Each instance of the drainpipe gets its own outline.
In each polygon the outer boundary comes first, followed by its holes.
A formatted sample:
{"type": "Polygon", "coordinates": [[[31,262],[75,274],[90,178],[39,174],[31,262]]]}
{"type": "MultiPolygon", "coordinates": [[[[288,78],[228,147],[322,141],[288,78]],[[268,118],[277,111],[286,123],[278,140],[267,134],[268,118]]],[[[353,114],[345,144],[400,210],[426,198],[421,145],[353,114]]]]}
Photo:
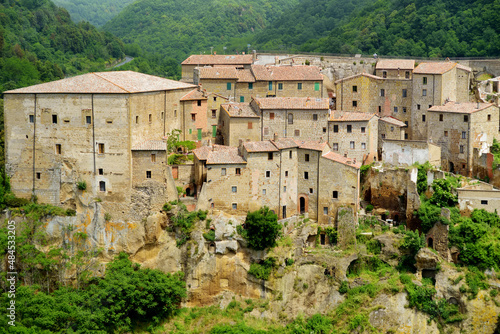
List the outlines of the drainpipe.
{"type": "Polygon", "coordinates": [[[319,177],[320,171],[319,167],[320,157],[322,152],[320,151],[318,151],[317,168],[317,188],[316,193],[317,211],[317,216],[316,218],[319,223],[319,216],[320,218],[319,209],[319,177]]]}
{"type": "Polygon", "coordinates": [[[283,212],[281,206],[281,188],[282,170],[282,150],[280,150],[280,158],[279,173],[280,177],[279,178],[279,188],[278,195],[279,193],[278,202],[278,217],[281,216],[283,220],[286,217],[283,217],[283,212]]]}
{"type": "Polygon", "coordinates": [[[34,120],[33,139],[33,180],[32,193],[33,199],[35,195],[36,169],[36,163],[35,165],[36,159],[36,139],[35,141],[36,133],[36,123],[37,119],[36,115],[37,101],[37,94],[34,94],[34,120]]]}
{"type": "Polygon", "coordinates": [[[96,158],[95,153],[96,155],[95,149],[96,145],[95,138],[95,125],[94,106],[94,94],[91,94],[91,101],[92,119],[92,127],[93,145],[93,161],[94,169],[93,174],[95,178],[96,172],[96,158]]]}

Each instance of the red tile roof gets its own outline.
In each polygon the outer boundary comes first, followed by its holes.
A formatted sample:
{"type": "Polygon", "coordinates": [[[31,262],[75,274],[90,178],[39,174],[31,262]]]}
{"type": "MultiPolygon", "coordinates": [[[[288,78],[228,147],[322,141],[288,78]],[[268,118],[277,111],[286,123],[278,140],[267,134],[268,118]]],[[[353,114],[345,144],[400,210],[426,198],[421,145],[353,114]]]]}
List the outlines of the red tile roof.
{"type": "Polygon", "coordinates": [[[299,146],[294,139],[290,138],[280,138],[275,141],[270,141],[279,149],[281,149],[294,148],[299,146]]]}
{"type": "Polygon", "coordinates": [[[407,126],[405,123],[399,120],[398,119],[391,116],[385,116],[387,117],[383,117],[378,121],[382,121],[399,127],[403,127],[407,126]]]}
{"type": "Polygon", "coordinates": [[[122,94],[146,92],[171,90],[189,88],[195,88],[195,85],[180,82],[155,76],[129,71],[116,71],[114,72],[102,72],[90,73],[46,83],[31,86],[8,91],[4,93],[67,93],[78,93],[82,94],[89,93],[104,93],[122,94]]]}
{"type": "Polygon", "coordinates": [[[224,104],[220,106],[227,112],[230,117],[256,118],[260,118],[261,117],[257,114],[255,112],[249,104],[250,103],[234,103],[230,104],[224,104]]]}
{"type": "Polygon", "coordinates": [[[148,140],[140,143],[132,147],[131,151],[166,151],[167,146],[165,142],[160,140],[148,140]]]}
{"type": "Polygon", "coordinates": [[[210,152],[220,150],[228,149],[230,147],[228,146],[220,145],[214,144],[216,145],[208,146],[202,146],[192,151],[195,156],[200,160],[207,160],[208,157],[210,152]]]}
{"type": "Polygon", "coordinates": [[[246,142],[242,144],[245,148],[247,152],[274,152],[279,151],[276,147],[271,141],[256,141],[252,142],[246,142]]]}
{"type": "Polygon", "coordinates": [[[195,89],[183,96],[180,100],[181,101],[202,100],[206,100],[207,98],[203,92],[197,89],[195,89]]]}
{"type": "Polygon", "coordinates": [[[338,162],[351,167],[358,169],[361,167],[361,163],[358,161],[354,162],[354,160],[343,156],[333,152],[329,152],[325,154],[321,157],[337,162],[338,162]]]}
{"type": "Polygon", "coordinates": [[[487,108],[494,105],[491,103],[485,103],[463,102],[460,103],[456,102],[449,102],[444,105],[439,105],[433,106],[427,111],[432,112],[443,112],[458,113],[462,113],[471,114],[487,108]]]}
{"type": "Polygon", "coordinates": [[[358,74],[343,78],[335,81],[335,83],[339,83],[345,81],[346,81],[362,76],[373,79],[380,80],[386,80],[385,78],[379,77],[371,74],[365,73],[360,73],[362,74],[358,74]]]}
{"type": "Polygon", "coordinates": [[[253,63],[253,55],[191,55],[185,60],[180,64],[185,65],[248,65],[253,63]]]}
{"type": "Polygon", "coordinates": [[[207,160],[207,165],[210,164],[246,164],[246,161],[240,156],[238,151],[238,147],[232,147],[226,146],[228,147],[223,149],[212,151],[210,151],[207,160]]]}
{"type": "Polygon", "coordinates": [[[368,121],[374,117],[379,117],[375,115],[375,114],[363,112],[346,112],[336,111],[331,114],[329,121],[338,122],[343,122],[364,121],[368,121]]]}
{"type": "Polygon", "coordinates": [[[237,71],[235,67],[200,67],[199,70],[199,78],[202,79],[238,79],[238,75],[237,71]]]}
{"type": "Polygon", "coordinates": [[[250,69],[239,69],[237,70],[238,82],[254,82],[256,81],[250,69]]]}
{"type": "Polygon", "coordinates": [[[297,97],[273,97],[271,98],[256,98],[254,99],[260,109],[289,109],[293,110],[308,109],[314,110],[329,109],[329,102],[327,98],[323,98],[297,97]]]}
{"type": "Polygon", "coordinates": [[[458,68],[456,69],[460,69],[468,72],[472,72],[472,69],[471,68],[464,65],[458,63],[456,67],[458,68]]]}
{"type": "Polygon", "coordinates": [[[252,72],[255,77],[256,81],[323,81],[323,77],[320,71],[320,68],[316,66],[294,65],[293,66],[287,65],[276,66],[258,65],[252,65],[251,68],[252,72]]]}
{"type": "Polygon", "coordinates": [[[319,151],[323,151],[326,146],[328,146],[328,144],[327,142],[315,141],[311,141],[295,140],[296,144],[302,149],[307,149],[319,151]]]}
{"type": "Polygon", "coordinates": [[[415,66],[415,60],[397,59],[380,59],[377,61],[376,68],[378,70],[399,70],[397,69],[406,70],[413,70],[415,66]]]}
{"type": "Polygon", "coordinates": [[[414,69],[414,73],[417,74],[443,74],[449,71],[454,68],[457,64],[458,63],[450,62],[428,62],[426,63],[421,63],[414,69]]]}

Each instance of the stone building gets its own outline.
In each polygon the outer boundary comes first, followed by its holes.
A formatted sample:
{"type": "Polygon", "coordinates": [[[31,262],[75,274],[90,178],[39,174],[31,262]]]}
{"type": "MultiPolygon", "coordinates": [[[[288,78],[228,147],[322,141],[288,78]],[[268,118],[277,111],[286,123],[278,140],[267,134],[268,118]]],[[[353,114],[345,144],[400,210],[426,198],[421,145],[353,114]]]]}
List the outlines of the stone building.
{"type": "Polygon", "coordinates": [[[247,68],[254,63],[255,59],[255,55],[214,55],[191,55],[181,63],[182,78],[181,81],[189,83],[193,83],[193,75],[195,67],[222,67],[227,66],[239,68],[247,68]]]}
{"type": "Polygon", "coordinates": [[[406,124],[395,118],[390,116],[381,117],[378,122],[378,148],[379,158],[381,158],[382,149],[382,145],[384,140],[400,140],[409,139],[405,132],[405,128],[408,128],[406,124]]]}
{"type": "Polygon", "coordinates": [[[164,146],[157,141],[174,129],[181,128],[179,105],[181,97],[193,89],[193,85],[129,71],[92,73],[5,92],[5,131],[6,170],[11,180],[12,191],[18,196],[28,198],[34,195],[42,202],[75,208],[76,181],[86,181],[87,187],[85,194],[90,198],[100,198],[112,206],[117,218],[121,215],[125,216],[134,210],[129,204],[135,186],[145,180],[158,186],[158,194],[163,192],[165,201],[167,180],[161,176],[160,166],[164,163],[164,146]],[[151,172],[148,178],[147,170],[151,172]]]}
{"type": "Polygon", "coordinates": [[[360,163],[331,152],[326,142],[294,140],[290,138],[242,143],[241,147],[226,147],[200,148],[195,150],[195,167],[198,172],[197,182],[203,182],[200,199],[209,202],[209,209],[242,215],[266,205],[277,214],[280,219],[299,214],[307,214],[309,218],[318,220],[319,224],[329,224],[335,222],[338,208],[345,206],[350,207],[356,212],[358,208],[359,174],[360,163]]]}
{"type": "Polygon", "coordinates": [[[489,103],[473,103],[469,102],[463,103],[453,102],[449,102],[442,105],[436,105],[427,110],[427,132],[429,140],[441,146],[442,153],[442,166],[443,170],[461,174],[471,177],[473,169],[473,158],[475,149],[479,156],[483,153],[489,152],[489,148],[493,142],[493,138],[499,138],[499,108],[489,103]]]}
{"type": "Polygon", "coordinates": [[[427,122],[427,110],[433,106],[439,106],[444,104],[449,101],[462,102],[469,102],[469,92],[471,69],[460,64],[447,61],[449,62],[432,62],[420,63],[413,71],[412,117],[410,122],[411,130],[410,139],[427,139],[427,131],[428,127],[427,122]]]}
{"type": "Polygon", "coordinates": [[[378,121],[379,117],[372,113],[354,112],[342,112],[336,111],[332,113],[328,123],[328,135],[327,137],[333,151],[345,157],[348,157],[363,164],[368,164],[377,159],[378,139],[378,121]]]}
{"type": "Polygon", "coordinates": [[[256,113],[249,103],[233,103],[231,104],[227,104],[221,105],[220,119],[221,127],[221,144],[231,146],[239,146],[240,141],[259,141],[261,138],[261,120],[259,114],[256,113]]]}
{"type": "Polygon", "coordinates": [[[379,77],[385,78],[398,79],[412,79],[413,71],[415,67],[415,60],[403,59],[379,59],[375,67],[375,75],[379,77]]]}
{"type": "Polygon", "coordinates": [[[319,67],[313,66],[293,65],[274,66],[260,65],[251,65],[250,68],[222,67],[204,67],[196,68],[194,72],[194,83],[199,84],[208,91],[216,93],[226,97],[235,102],[249,102],[252,97],[256,98],[275,97],[304,97],[321,98],[326,95],[326,88],[323,87],[323,77],[319,67]]]}
{"type": "Polygon", "coordinates": [[[439,145],[426,141],[403,140],[389,139],[384,139],[381,146],[382,152],[382,160],[385,164],[395,166],[411,166],[417,163],[420,164],[424,164],[428,162],[437,168],[441,168],[441,148],[439,145]]]}

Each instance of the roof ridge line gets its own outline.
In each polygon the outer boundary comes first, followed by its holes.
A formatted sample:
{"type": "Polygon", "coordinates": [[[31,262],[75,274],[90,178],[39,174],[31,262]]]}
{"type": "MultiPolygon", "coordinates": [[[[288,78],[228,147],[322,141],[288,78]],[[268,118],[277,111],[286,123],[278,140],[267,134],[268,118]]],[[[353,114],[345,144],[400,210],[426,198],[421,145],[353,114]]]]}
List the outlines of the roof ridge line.
{"type": "Polygon", "coordinates": [[[90,73],[93,74],[100,78],[104,80],[121,89],[130,94],[131,94],[133,93],[128,90],[111,81],[110,80],[103,77],[95,72],[90,73]]]}

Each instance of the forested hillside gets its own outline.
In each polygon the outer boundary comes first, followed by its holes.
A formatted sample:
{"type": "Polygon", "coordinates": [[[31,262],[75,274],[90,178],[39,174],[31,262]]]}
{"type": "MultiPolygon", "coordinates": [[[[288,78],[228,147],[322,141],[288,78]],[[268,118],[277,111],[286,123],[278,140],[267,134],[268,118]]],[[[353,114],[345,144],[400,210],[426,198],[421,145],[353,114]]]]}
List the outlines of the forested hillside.
{"type": "Polygon", "coordinates": [[[309,51],[333,53],[360,53],[369,54],[376,53],[386,55],[421,57],[455,57],[500,56],[500,27],[498,23],[500,19],[500,0],[494,0],[379,0],[352,14],[347,21],[333,29],[327,37],[311,40],[300,47],[301,51],[309,51]]]}
{"type": "Polygon", "coordinates": [[[71,15],[72,20],[75,22],[86,21],[98,27],[103,25],[108,21],[115,16],[124,8],[129,4],[136,0],[54,0],[54,3],[59,6],[64,7],[71,15]]]}
{"type": "Polygon", "coordinates": [[[247,51],[247,43],[254,31],[260,30],[267,26],[270,22],[280,17],[281,13],[297,4],[299,0],[187,0],[183,1],[171,0],[143,0],[130,5],[104,26],[104,29],[120,37],[127,43],[137,43],[148,52],[160,53],[178,60],[182,60],[192,53],[209,52],[212,46],[222,54],[223,46],[227,46],[227,53],[235,50],[242,51],[247,51]]]}

